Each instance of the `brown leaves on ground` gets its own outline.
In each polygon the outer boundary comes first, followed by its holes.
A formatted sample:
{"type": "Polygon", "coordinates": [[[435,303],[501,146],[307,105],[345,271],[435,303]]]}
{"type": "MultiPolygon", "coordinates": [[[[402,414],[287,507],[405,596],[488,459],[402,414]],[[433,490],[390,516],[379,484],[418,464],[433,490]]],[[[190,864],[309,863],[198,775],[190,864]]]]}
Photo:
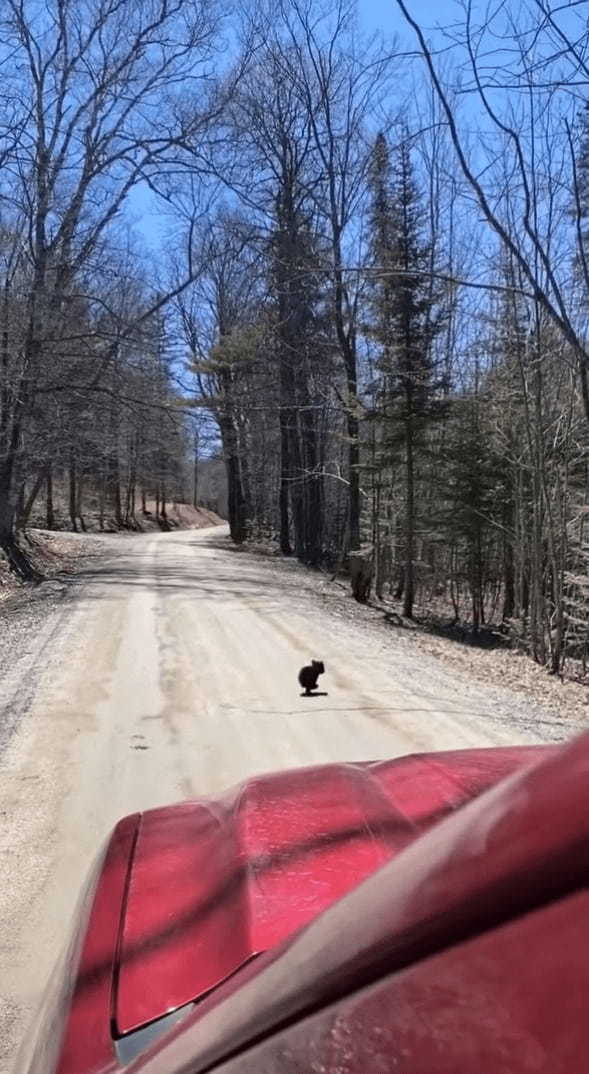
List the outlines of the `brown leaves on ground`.
{"type": "MultiPolygon", "coordinates": [[[[44,530],[30,530],[20,540],[21,546],[35,568],[47,579],[71,575],[91,561],[104,554],[104,546],[101,541],[87,534],[75,534],[68,532],[56,532],[44,530]]],[[[17,596],[19,592],[31,590],[30,583],[24,584],[11,572],[6,561],[0,557],[0,603],[17,596]]]]}
{"type": "MultiPolygon", "coordinates": [[[[166,517],[172,528],[189,529],[200,529],[223,524],[223,520],[214,512],[204,508],[185,503],[173,503],[166,508],[166,517]]],[[[146,506],[154,523],[156,529],[155,514],[155,502],[147,500],[146,506]]],[[[147,529],[145,516],[141,516],[142,527],[147,529]]]]}
{"type": "Polygon", "coordinates": [[[412,635],[415,644],[424,651],[487,685],[506,688],[524,694],[558,713],[562,719],[583,722],[589,718],[589,691],[583,684],[566,678],[562,681],[523,653],[508,648],[484,649],[444,638],[434,637],[420,630],[415,630],[412,635]]]}

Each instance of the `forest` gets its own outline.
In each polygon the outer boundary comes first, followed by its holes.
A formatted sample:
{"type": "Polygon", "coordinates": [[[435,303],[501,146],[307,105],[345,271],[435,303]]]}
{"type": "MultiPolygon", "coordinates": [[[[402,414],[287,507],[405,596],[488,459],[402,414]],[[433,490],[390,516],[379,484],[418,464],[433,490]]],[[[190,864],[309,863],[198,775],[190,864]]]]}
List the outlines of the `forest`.
{"type": "Polygon", "coordinates": [[[558,675],[569,665],[586,670],[589,623],[589,342],[589,23],[581,5],[550,0],[457,0],[448,25],[422,26],[412,14],[412,0],[391,0],[387,29],[367,30],[354,0],[253,0],[242,7],[195,0],[2,0],[0,36],[0,550],[21,579],[36,579],[24,534],[34,512],[49,530],[56,525],[55,497],[65,498],[69,526],[83,529],[90,509],[102,526],[139,528],[149,500],[163,524],[170,500],[196,497],[200,460],[222,458],[226,470],[229,528],[234,543],[263,542],[311,567],[351,575],[354,597],[364,603],[373,594],[407,621],[429,609],[476,635],[491,629],[558,675]]]}

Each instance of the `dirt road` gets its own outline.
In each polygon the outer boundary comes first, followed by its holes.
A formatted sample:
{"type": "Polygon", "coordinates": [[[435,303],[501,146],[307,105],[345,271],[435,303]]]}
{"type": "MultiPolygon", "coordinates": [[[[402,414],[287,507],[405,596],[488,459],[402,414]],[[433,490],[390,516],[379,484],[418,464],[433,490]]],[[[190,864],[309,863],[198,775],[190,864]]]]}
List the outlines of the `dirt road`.
{"type": "Polygon", "coordinates": [[[183,798],[217,792],[255,772],[336,760],[376,759],[414,751],[531,741],[535,736],[497,711],[485,687],[467,688],[432,658],[427,662],[394,637],[382,643],[304,600],[297,572],[266,571],[263,561],[229,550],[221,530],[110,538],[110,561],[89,578],[79,580],[76,594],[53,610],[2,685],[0,725],[8,739],[0,756],[0,1070],[5,1073],[66,933],[78,889],[95,852],[113,823],[123,814],[183,798]],[[311,657],[323,658],[328,672],[319,683],[328,696],[302,699],[296,681],[297,669],[311,657]]]}

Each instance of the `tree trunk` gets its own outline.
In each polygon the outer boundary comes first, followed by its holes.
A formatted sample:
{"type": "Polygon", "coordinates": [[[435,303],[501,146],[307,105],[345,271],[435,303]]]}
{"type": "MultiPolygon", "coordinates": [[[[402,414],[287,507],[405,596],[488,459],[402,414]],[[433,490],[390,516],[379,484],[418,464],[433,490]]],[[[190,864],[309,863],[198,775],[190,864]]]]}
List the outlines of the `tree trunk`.
{"type": "Polygon", "coordinates": [[[305,481],[304,486],[304,526],[305,534],[304,561],[307,565],[316,566],[321,562],[322,552],[322,485],[317,446],[317,434],[314,413],[309,409],[304,409],[301,413],[301,437],[304,456],[305,481]]]}
{"type": "Polygon", "coordinates": [[[46,523],[47,529],[51,530],[54,528],[55,522],[53,498],[53,472],[52,463],[48,462],[46,470],[46,523]]]}
{"type": "Polygon", "coordinates": [[[249,514],[249,506],[244,492],[239,455],[239,448],[237,434],[231,417],[225,414],[219,420],[227,479],[228,509],[230,533],[231,539],[237,544],[243,543],[247,538],[249,514]]]}
{"type": "Polygon", "coordinates": [[[503,545],[503,582],[504,590],[502,614],[502,620],[504,623],[513,618],[515,609],[515,575],[514,550],[512,541],[508,535],[505,535],[503,545]]]}
{"type": "Polygon", "coordinates": [[[138,446],[138,438],[136,433],[129,438],[128,445],[129,461],[127,483],[125,493],[125,510],[124,515],[125,525],[130,526],[134,520],[135,489],[137,474],[138,446]]]}
{"type": "Polygon", "coordinates": [[[290,339],[288,319],[290,311],[287,304],[283,305],[280,348],[280,418],[281,470],[279,503],[280,509],[280,547],[283,555],[288,556],[293,553],[293,542],[291,542],[291,521],[294,541],[294,553],[303,560],[305,549],[305,534],[304,489],[305,477],[303,468],[297,410],[295,403],[295,384],[293,366],[294,342],[290,339]]]}
{"type": "Polygon", "coordinates": [[[477,635],[483,622],[483,597],[482,574],[482,545],[480,520],[475,518],[475,531],[471,541],[471,547],[470,558],[471,562],[470,573],[470,581],[472,606],[473,634],[477,635]]]}
{"type": "Polygon", "coordinates": [[[16,539],[16,527],[17,497],[14,486],[14,475],[18,445],[20,440],[20,431],[16,422],[13,426],[8,451],[5,458],[0,465],[0,545],[6,556],[11,569],[24,580],[31,581],[40,581],[42,577],[19,546],[16,539]]]}
{"type": "MultiPolygon", "coordinates": [[[[348,411],[347,418],[347,432],[350,443],[348,456],[349,478],[349,521],[350,549],[360,549],[360,519],[361,509],[359,421],[355,415],[348,411]]],[[[356,388],[354,380],[354,393],[356,388]]]]}
{"type": "Polygon", "coordinates": [[[110,490],[111,503],[117,527],[122,527],[123,523],[119,466],[119,462],[118,453],[116,449],[110,461],[110,478],[109,482],[110,490]]]}
{"type": "Polygon", "coordinates": [[[280,550],[283,556],[292,556],[292,549],[290,535],[289,506],[289,479],[290,467],[289,436],[285,410],[281,408],[280,415],[281,470],[280,475],[279,506],[280,520],[280,550]]]}
{"type": "Polygon", "coordinates": [[[119,448],[119,420],[118,401],[115,393],[119,392],[118,371],[115,364],[113,365],[112,386],[113,394],[109,411],[108,432],[108,440],[106,452],[106,466],[105,470],[107,499],[113,512],[117,528],[122,528],[123,518],[121,495],[119,448]]]}
{"type": "Polygon", "coordinates": [[[199,433],[195,431],[193,443],[193,450],[194,454],[193,461],[193,505],[195,509],[198,505],[198,489],[199,467],[199,433]]]}
{"type": "Polygon", "coordinates": [[[414,563],[415,541],[414,464],[414,456],[413,429],[410,417],[406,424],[406,474],[407,492],[406,515],[404,588],[403,615],[407,618],[412,618],[414,599],[414,563]]]}
{"type": "Polygon", "coordinates": [[[16,510],[16,520],[15,527],[17,532],[22,529],[22,523],[25,501],[25,481],[24,478],[18,483],[18,488],[16,510]]]}
{"type": "Polygon", "coordinates": [[[99,528],[101,532],[104,530],[105,500],[105,487],[106,483],[104,474],[101,469],[100,477],[99,492],[99,528]]]}
{"type": "Polygon", "coordinates": [[[396,601],[402,600],[405,589],[406,571],[404,562],[400,564],[399,571],[399,576],[394,595],[396,601]]]}
{"type": "Polygon", "coordinates": [[[381,490],[380,473],[374,490],[373,503],[373,541],[374,555],[375,577],[374,583],[376,596],[379,600],[383,599],[384,576],[383,569],[382,549],[381,538],[381,490]]]}
{"type": "Polygon", "coordinates": [[[69,457],[69,469],[68,473],[69,479],[69,512],[71,527],[73,532],[77,532],[76,510],[76,461],[73,447],[71,447],[69,457]]]}
{"type": "Polygon", "coordinates": [[[457,560],[457,551],[455,546],[452,546],[450,552],[450,563],[451,567],[450,580],[450,592],[454,615],[453,626],[459,622],[460,614],[460,593],[458,577],[457,560]]]}
{"type": "Polygon", "coordinates": [[[374,560],[372,548],[370,551],[351,551],[349,558],[352,591],[355,599],[360,603],[365,603],[369,600],[372,582],[374,566],[374,560]]]}
{"type": "Polygon", "coordinates": [[[358,550],[360,546],[360,519],[361,507],[360,484],[360,453],[357,384],[357,367],[356,340],[353,330],[346,330],[344,303],[345,290],[343,282],[340,230],[334,223],[334,234],[333,243],[335,268],[334,273],[334,313],[336,332],[345,368],[347,394],[346,417],[348,444],[348,473],[349,487],[348,510],[349,514],[348,529],[350,550],[358,550]]]}
{"type": "Polygon", "coordinates": [[[225,460],[228,486],[228,507],[230,535],[235,544],[240,544],[245,541],[247,534],[245,505],[239,469],[239,462],[235,455],[231,454],[226,456],[225,460]]]}
{"type": "Polygon", "coordinates": [[[28,496],[23,503],[18,524],[19,528],[23,528],[27,525],[32,509],[45,480],[45,474],[42,469],[37,475],[28,496]]]}
{"type": "Polygon", "coordinates": [[[82,532],[86,532],[86,527],[83,515],[83,506],[84,484],[84,474],[78,476],[76,498],[76,513],[82,532]]]}
{"type": "Polygon", "coordinates": [[[42,580],[42,576],[33,566],[16,541],[15,528],[16,506],[10,497],[12,480],[12,470],[5,462],[0,468],[0,547],[6,555],[10,567],[22,580],[38,582],[42,580]]]}

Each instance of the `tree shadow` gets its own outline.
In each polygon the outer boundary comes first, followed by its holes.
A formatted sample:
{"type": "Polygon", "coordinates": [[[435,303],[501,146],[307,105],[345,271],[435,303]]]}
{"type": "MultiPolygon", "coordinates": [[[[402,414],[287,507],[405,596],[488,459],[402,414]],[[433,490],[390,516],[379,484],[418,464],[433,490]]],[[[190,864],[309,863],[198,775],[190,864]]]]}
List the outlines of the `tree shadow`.
{"type": "Polygon", "coordinates": [[[370,608],[382,612],[386,623],[402,630],[439,637],[467,647],[486,650],[492,650],[510,648],[510,640],[507,634],[502,632],[498,626],[482,626],[475,631],[472,625],[443,619],[432,614],[416,614],[412,620],[406,620],[393,609],[385,608],[371,601],[370,608]]]}

